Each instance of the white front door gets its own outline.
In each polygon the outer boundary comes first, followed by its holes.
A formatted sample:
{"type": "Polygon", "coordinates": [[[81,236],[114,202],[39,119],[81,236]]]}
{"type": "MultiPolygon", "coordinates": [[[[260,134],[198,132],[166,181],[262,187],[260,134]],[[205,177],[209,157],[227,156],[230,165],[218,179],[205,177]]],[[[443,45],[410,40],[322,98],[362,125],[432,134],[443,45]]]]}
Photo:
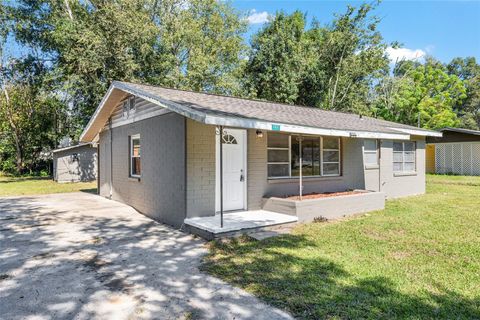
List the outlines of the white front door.
{"type": "MultiPolygon", "coordinates": [[[[223,211],[240,210],[245,209],[246,177],[246,130],[238,129],[232,129],[226,128],[224,130],[223,141],[223,211]]],[[[217,211],[220,211],[220,164],[219,150],[220,152],[219,139],[219,135],[217,135],[217,193],[216,197],[217,201],[217,211]]]]}

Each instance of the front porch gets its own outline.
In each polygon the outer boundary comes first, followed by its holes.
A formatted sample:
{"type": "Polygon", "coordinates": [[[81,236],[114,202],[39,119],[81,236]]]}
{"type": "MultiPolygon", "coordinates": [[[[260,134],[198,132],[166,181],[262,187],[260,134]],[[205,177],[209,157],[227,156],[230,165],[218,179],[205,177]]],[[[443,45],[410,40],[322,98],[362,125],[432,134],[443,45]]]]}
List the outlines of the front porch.
{"type": "Polygon", "coordinates": [[[218,214],[214,216],[188,218],[184,220],[184,225],[188,231],[201,237],[210,240],[218,238],[229,237],[256,232],[263,230],[270,230],[282,226],[294,224],[298,221],[298,217],[293,215],[283,214],[265,210],[254,210],[250,211],[225,212],[223,216],[223,228],[221,225],[221,216],[218,214]]]}

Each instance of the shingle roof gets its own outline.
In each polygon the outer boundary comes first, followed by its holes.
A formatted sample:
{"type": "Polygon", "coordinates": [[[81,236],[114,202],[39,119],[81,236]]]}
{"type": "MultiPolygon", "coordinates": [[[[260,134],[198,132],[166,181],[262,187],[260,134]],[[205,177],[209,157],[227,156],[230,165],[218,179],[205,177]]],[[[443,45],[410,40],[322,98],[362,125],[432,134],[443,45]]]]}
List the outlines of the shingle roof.
{"type": "MultiPolygon", "coordinates": [[[[301,126],[333,130],[356,131],[391,134],[401,134],[438,135],[437,132],[369,117],[361,117],[353,114],[323,110],[318,108],[292,105],[218,95],[173,89],[163,87],[115,81],[111,87],[121,90],[161,103],[175,107],[174,111],[181,113],[185,110],[187,116],[193,113],[199,117],[225,117],[274,123],[287,124],[294,126],[301,126]]],[[[85,130],[89,129],[89,124],[85,130]]]]}
{"type": "Polygon", "coordinates": [[[410,126],[373,118],[369,117],[360,117],[355,114],[323,110],[318,108],[277,103],[257,100],[237,98],[233,97],[166,88],[158,86],[154,86],[121,82],[121,83],[140,91],[144,91],[167,100],[186,106],[195,110],[209,114],[224,115],[253,119],[323,128],[346,130],[360,130],[364,131],[398,133],[399,132],[390,128],[402,128],[429,132],[431,131],[410,126]]]}

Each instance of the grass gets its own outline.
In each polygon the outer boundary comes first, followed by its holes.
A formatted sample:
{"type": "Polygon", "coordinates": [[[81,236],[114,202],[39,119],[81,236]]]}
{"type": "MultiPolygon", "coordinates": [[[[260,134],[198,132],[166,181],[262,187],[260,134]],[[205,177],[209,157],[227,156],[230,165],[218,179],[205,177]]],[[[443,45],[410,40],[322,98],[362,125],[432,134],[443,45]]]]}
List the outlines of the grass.
{"type": "Polygon", "coordinates": [[[298,318],[311,319],[355,319],[359,318],[418,319],[480,319],[480,177],[427,176],[427,195],[388,201],[385,210],[337,222],[313,223],[298,226],[291,234],[256,242],[247,237],[229,241],[210,243],[210,252],[203,264],[203,269],[212,274],[249,291],[267,302],[290,312],[298,318]]]}
{"type": "Polygon", "coordinates": [[[10,196],[31,195],[42,194],[61,193],[82,191],[87,192],[96,192],[96,182],[62,183],[58,183],[47,177],[17,177],[5,176],[0,174],[0,197],[10,196]]]}

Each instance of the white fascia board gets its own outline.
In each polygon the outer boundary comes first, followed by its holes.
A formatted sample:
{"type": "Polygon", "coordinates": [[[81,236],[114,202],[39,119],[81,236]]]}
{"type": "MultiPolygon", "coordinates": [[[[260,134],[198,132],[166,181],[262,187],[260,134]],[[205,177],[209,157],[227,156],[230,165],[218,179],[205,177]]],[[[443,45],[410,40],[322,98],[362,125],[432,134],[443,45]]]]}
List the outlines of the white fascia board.
{"type": "Polygon", "coordinates": [[[207,115],[205,119],[205,124],[255,129],[292,133],[317,135],[346,137],[376,139],[385,139],[408,140],[410,139],[410,135],[406,134],[375,132],[352,130],[348,130],[328,129],[311,127],[280,123],[274,123],[266,121],[250,119],[219,116],[213,116],[207,115]],[[278,127],[278,130],[273,130],[273,127],[278,127]]]}
{"type": "Polygon", "coordinates": [[[92,143],[82,143],[80,144],[71,146],[60,148],[53,150],[52,149],[52,153],[55,153],[64,151],[68,150],[82,147],[90,145],[92,145],[92,143]]]}
{"type": "Polygon", "coordinates": [[[407,133],[411,135],[424,136],[438,137],[442,137],[443,136],[442,132],[431,131],[419,130],[412,129],[400,128],[391,127],[390,129],[405,133],[407,133]]]}

